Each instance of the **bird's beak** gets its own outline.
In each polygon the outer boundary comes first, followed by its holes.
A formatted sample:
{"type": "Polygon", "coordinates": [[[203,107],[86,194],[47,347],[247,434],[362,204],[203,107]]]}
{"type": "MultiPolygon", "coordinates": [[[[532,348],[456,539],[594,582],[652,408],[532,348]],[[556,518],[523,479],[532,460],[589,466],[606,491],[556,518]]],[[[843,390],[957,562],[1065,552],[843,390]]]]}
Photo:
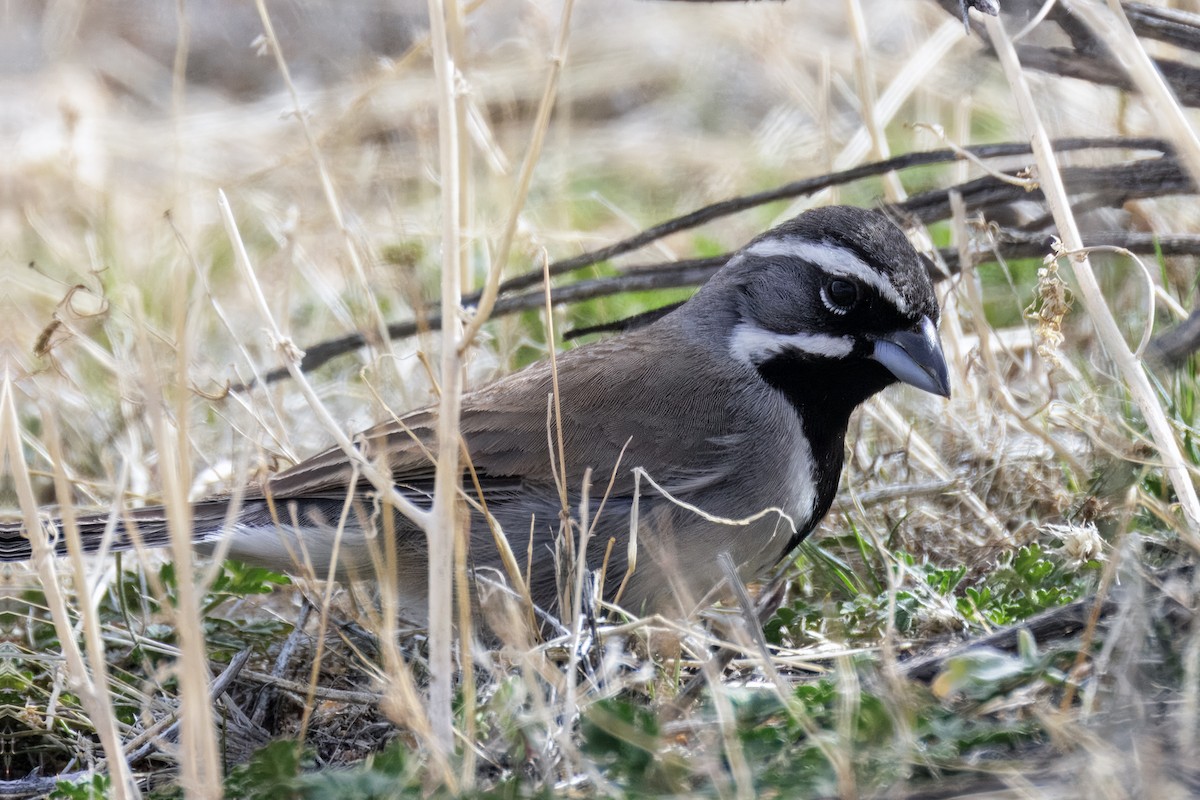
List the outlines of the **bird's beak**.
{"type": "Polygon", "coordinates": [[[928,392],[949,398],[950,394],[948,369],[938,333],[931,319],[927,316],[922,318],[916,329],[895,332],[876,340],[872,358],[884,366],[899,380],[928,392]]]}

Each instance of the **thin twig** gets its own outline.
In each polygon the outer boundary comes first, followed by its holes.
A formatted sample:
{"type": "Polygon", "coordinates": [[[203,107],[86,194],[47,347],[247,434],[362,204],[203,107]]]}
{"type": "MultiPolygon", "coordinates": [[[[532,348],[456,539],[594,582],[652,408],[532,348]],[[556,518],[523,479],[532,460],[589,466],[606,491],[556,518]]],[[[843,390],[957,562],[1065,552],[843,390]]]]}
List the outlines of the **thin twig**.
{"type": "Polygon", "coordinates": [[[460,307],[463,270],[463,232],[460,224],[464,199],[460,194],[463,159],[461,132],[458,125],[458,58],[450,28],[458,16],[458,0],[429,0],[428,6],[438,102],[438,122],[442,212],[441,253],[441,305],[442,327],[440,372],[441,388],[437,427],[437,463],[433,504],[425,530],[428,553],[428,604],[430,688],[429,693],[429,715],[434,735],[435,757],[449,777],[448,760],[454,751],[452,646],[453,642],[453,580],[461,481],[459,451],[462,380],[460,307]]]}
{"type": "Polygon", "coordinates": [[[509,255],[519,219],[527,198],[534,170],[539,160],[557,94],[559,79],[567,56],[568,38],[574,0],[566,0],[563,5],[545,84],[533,126],[530,144],[519,173],[507,220],[489,270],[486,283],[478,299],[476,311],[463,333],[460,351],[470,346],[485,322],[489,319],[499,293],[501,276],[509,255]]]}
{"type": "Polygon", "coordinates": [[[77,693],[81,704],[91,717],[93,724],[107,755],[114,779],[110,785],[118,798],[140,798],[140,794],[122,750],[106,686],[99,685],[90,671],[75,639],[66,602],[54,564],[54,553],[44,526],[39,518],[38,506],[28,470],[14,466],[26,463],[20,444],[20,424],[18,420],[13,386],[7,374],[0,388],[0,460],[6,458],[14,465],[12,482],[33,550],[34,564],[42,583],[42,589],[67,667],[67,677],[73,691],[77,693]]]}
{"type": "MultiPolygon", "coordinates": [[[[1140,364],[1125,342],[1085,255],[1071,258],[1082,299],[1096,327],[1097,333],[1109,356],[1116,364],[1134,400],[1142,411],[1152,437],[1162,456],[1166,473],[1179,498],[1185,517],[1184,536],[1194,549],[1200,550],[1200,502],[1174,432],[1140,364]]],[[[1014,50],[999,19],[989,18],[986,23],[1032,139],[1042,185],[1067,251],[1081,251],[1084,245],[1074,219],[1050,141],[1040,121],[1040,116],[1014,50]]]]}

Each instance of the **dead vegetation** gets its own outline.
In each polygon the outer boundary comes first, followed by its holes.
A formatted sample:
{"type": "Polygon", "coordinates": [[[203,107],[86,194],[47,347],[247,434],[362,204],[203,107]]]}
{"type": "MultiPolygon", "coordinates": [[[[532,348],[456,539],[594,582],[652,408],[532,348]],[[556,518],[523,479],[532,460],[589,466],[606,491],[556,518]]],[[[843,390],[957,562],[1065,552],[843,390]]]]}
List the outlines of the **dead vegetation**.
{"type": "MultiPolygon", "coordinates": [[[[1042,263],[1072,209],[1086,245],[1121,245],[1143,256],[1093,254],[1097,283],[1130,349],[1188,315],[1196,282],[1191,134],[1135,75],[1121,81],[1030,75],[1035,111],[1053,139],[1110,139],[1054,148],[1069,202],[1049,198],[1047,153],[1033,154],[1007,79],[978,38],[1000,34],[980,19],[974,36],[931,2],[728,4],[621,2],[578,6],[561,75],[551,83],[562,3],[488,1],[466,12],[454,95],[438,90],[424,7],[326,12],[304,6],[269,6],[278,41],[260,40],[264,19],[180,6],[186,16],[130,17],[111,4],[18,10],[25,31],[42,42],[24,72],[2,78],[14,104],[0,237],[6,244],[3,422],[3,511],[163,502],[175,507],[316,451],[334,432],[313,422],[314,402],[343,433],[434,399],[441,240],[463,238],[462,292],[481,290],[499,252],[509,253],[492,316],[464,364],[469,385],[546,355],[540,254],[571,268],[555,275],[555,331],[621,320],[672,301],[772,220],[830,201],[883,205],[913,224],[939,269],[956,396],[949,406],[896,391],[858,415],[839,504],[776,581],[750,588],[763,625],[736,596],[693,623],[599,617],[542,638],[515,612],[497,642],[474,641],[434,674],[456,693],[428,706],[429,656],[443,644],[396,628],[389,586],[336,586],[232,566],[189,565],[178,558],[48,560],[5,569],[0,584],[0,795],[29,796],[102,774],[98,791],[123,798],[162,784],[195,796],[331,796],[421,793],[754,795],[1127,797],[1194,794],[1200,639],[1193,630],[1195,525],[1181,487],[1195,481],[1195,366],[1155,368],[1146,398],[1096,334],[1100,309],[1081,297],[1076,254],[1042,263]],[[456,206],[448,204],[438,103],[462,103],[456,206]],[[302,381],[282,377],[281,357],[310,353],[302,381]],[[977,160],[955,158],[954,148],[1012,143],[977,160]],[[522,192],[522,160],[544,135],[522,192]],[[951,145],[943,159],[901,160],[951,145]],[[1163,425],[1179,451],[1164,456],[1163,425]]],[[[1061,1],[1018,53],[1043,59],[1082,37],[1104,6],[1071,17],[1061,1]]],[[[1164,44],[1137,28],[1152,56],[1186,62],[1192,49],[1179,21],[1164,44]]],[[[1009,3],[1009,31],[1039,10],[1009,3]]],[[[1170,14],[1136,6],[1137,26],[1170,14]]]]}

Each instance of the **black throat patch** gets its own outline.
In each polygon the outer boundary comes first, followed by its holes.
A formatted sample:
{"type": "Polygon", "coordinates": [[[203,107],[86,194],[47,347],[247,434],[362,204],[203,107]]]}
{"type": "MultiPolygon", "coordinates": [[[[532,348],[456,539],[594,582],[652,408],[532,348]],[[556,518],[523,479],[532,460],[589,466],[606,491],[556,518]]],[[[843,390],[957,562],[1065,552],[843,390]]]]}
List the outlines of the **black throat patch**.
{"type": "Polygon", "coordinates": [[[812,454],[816,501],[813,518],[807,527],[796,532],[787,546],[788,552],[801,542],[828,512],[836,495],[844,458],[845,438],[851,413],[866,399],[895,382],[895,378],[881,365],[869,360],[813,363],[789,355],[779,355],[761,364],[758,369],[763,379],[786,397],[797,413],[812,454]]]}

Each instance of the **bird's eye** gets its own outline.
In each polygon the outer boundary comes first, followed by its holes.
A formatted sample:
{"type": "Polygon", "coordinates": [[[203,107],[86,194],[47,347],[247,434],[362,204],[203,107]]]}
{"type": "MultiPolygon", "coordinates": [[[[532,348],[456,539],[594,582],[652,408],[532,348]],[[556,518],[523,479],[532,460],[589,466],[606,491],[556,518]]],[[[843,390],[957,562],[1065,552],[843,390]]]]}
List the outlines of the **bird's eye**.
{"type": "Polygon", "coordinates": [[[838,315],[848,313],[858,300],[858,286],[851,281],[840,279],[834,279],[827,282],[821,291],[822,299],[827,308],[832,312],[838,315]]]}

